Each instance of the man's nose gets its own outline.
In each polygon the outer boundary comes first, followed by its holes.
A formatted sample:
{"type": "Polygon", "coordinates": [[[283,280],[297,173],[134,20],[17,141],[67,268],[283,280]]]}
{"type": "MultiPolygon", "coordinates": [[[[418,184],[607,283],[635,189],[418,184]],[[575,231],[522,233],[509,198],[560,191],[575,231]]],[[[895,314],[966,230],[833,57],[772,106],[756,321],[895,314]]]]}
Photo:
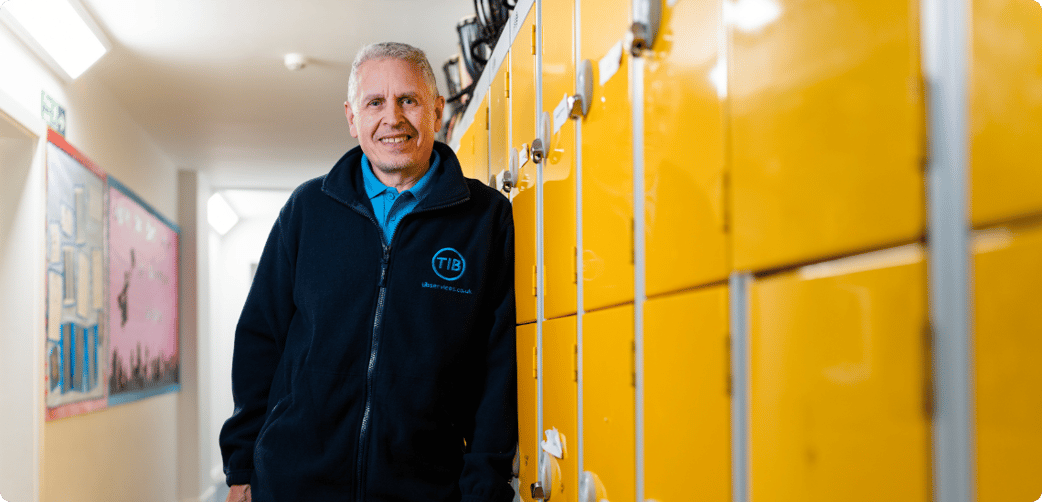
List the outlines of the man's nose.
{"type": "Polygon", "coordinates": [[[389,125],[397,125],[404,121],[404,110],[400,103],[394,103],[390,106],[385,107],[383,120],[389,125]]]}

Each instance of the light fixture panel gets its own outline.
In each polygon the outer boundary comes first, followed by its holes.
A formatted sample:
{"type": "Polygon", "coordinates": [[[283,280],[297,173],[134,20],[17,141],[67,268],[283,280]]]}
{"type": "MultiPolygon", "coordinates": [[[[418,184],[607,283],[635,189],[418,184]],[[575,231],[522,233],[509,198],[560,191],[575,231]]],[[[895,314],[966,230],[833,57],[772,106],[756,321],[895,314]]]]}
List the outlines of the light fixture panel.
{"type": "Polygon", "coordinates": [[[112,47],[78,0],[8,0],[0,11],[0,20],[25,43],[59,76],[65,80],[70,81],[78,77],[104,55],[112,47]]]}

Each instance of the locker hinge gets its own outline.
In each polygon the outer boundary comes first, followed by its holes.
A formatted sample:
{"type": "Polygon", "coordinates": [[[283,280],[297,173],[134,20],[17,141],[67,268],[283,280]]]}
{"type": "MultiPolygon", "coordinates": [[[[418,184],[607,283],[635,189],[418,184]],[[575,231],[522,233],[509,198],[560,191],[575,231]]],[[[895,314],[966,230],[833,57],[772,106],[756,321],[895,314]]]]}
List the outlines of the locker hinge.
{"type": "Polygon", "coordinates": [[[509,99],[510,97],[510,73],[511,72],[507,71],[505,77],[505,98],[509,99]]]}
{"type": "Polygon", "coordinates": [[[731,359],[732,346],[731,343],[732,338],[729,332],[724,341],[725,343],[725,353],[726,357],[725,370],[725,379],[726,393],[729,397],[733,395],[733,377],[731,359]]]}
{"type": "Polygon", "coordinates": [[[723,203],[722,214],[722,230],[724,233],[728,233],[731,227],[732,211],[732,203],[731,196],[732,192],[731,187],[731,175],[730,171],[723,171],[722,188],[723,191],[721,199],[723,203]]]}
{"type": "Polygon", "coordinates": [[[919,106],[920,110],[918,114],[920,124],[920,145],[921,151],[920,155],[921,161],[921,169],[924,173],[929,170],[930,162],[930,130],[929,115],[927,112],[927,104],[926,86],[924,78],[920,76],[914,78],[912,84],[915,88],[914,92],[919,100],[919,106]]]}
{"type": "Polygon", "coordinates": [[[630,237],[629,241],[630,245],[630,264],[635,266],[635,244],[636,240],[635,229],[635,219],[631,217],[630,228],[630,237]]]}
{"type": "Polygon", "coordinates": [[[630,370],[631,376],[631,386],[635,388],[636,386],[636,343],[634,339],[631,342],[631,359],[630,357],[631,366],[630,370]]]}
{"type": "Polygon", "coordinates": [[[537,43],[537,29],[535,24],[532,25],[531,49],[531,53],[534,57],[536,55],[537,43]]]}
{"type": "Polygon", "coordinates": [[[537,297],[538,291],[538,281],[537,266],[533,264],[532,269],[532,295],[537,297]]]}
{"type": "Polygon", "coordinates": [[[534,379],[538,380],[538,347],[532,347],[532,375],[534,379]]]}
{"type": "Polygon", "coordinates": [[[573,381],[578,382],[578,357],[579,357],[577,344],[573,344],[573,381]]]}
{"type": "Polygon", "coordinates": [[[490,110],[489,108],[485,108],[485,131],[489,130],[490,126],[490,110]]]}
{"type": "Polygon", "coordinates": [[[931,323],[928,321],[924,323],[922,340],[923,346],[922,348],[924,361],[923,390],[923,411],[925,416],[929,419],[934,418],[934,397],[933,374],[933,363],[932,359],[933,347],[934,331],[931,323]]]}
{"type": "Polygon", "coordinates": [[[573,246],[573,252],[572,256],[573,260],[573,283],[576,284],[578,283],[578,248],[575,246],[573,246]]]}

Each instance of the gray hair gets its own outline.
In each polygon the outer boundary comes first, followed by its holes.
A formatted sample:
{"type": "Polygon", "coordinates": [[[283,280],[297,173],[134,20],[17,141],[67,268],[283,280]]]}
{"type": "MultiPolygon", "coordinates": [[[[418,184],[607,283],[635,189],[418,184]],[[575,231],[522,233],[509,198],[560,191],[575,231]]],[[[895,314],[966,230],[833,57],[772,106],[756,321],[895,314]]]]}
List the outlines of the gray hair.
{"type": "Polygon", "coordinates": [[[420,49],[407,44],[395,42],[381,42],[367,45],[361,48],[353,61],[348,84],[348,101],[355,110],[358,87],[358,71],[362,64],[371,60],[394,59],[407,61],[420,71],[430,91],[432,98],[437,99],[439,95],[435,75],[424,52],[420,49]]]}

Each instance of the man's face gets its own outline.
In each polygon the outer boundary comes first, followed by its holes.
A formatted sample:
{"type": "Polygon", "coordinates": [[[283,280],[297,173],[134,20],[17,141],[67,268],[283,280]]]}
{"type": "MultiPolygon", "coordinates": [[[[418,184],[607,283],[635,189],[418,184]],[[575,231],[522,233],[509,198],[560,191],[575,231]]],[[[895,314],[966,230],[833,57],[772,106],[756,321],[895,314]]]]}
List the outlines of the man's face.
{"type": "Polygon", "coordinates": [[[358,68],[358,86],[353,110],[352,103],[346,103],[345,107],[351,136],[357,138],[371,165],[386,173],[400,172],[407,175],[426,169],[432,151],[435,133],[440,130],[444,101],[443,97],[434,98],[426,85],[421,72],[406,61],[395,59],[368,60],[358,68]]]}

